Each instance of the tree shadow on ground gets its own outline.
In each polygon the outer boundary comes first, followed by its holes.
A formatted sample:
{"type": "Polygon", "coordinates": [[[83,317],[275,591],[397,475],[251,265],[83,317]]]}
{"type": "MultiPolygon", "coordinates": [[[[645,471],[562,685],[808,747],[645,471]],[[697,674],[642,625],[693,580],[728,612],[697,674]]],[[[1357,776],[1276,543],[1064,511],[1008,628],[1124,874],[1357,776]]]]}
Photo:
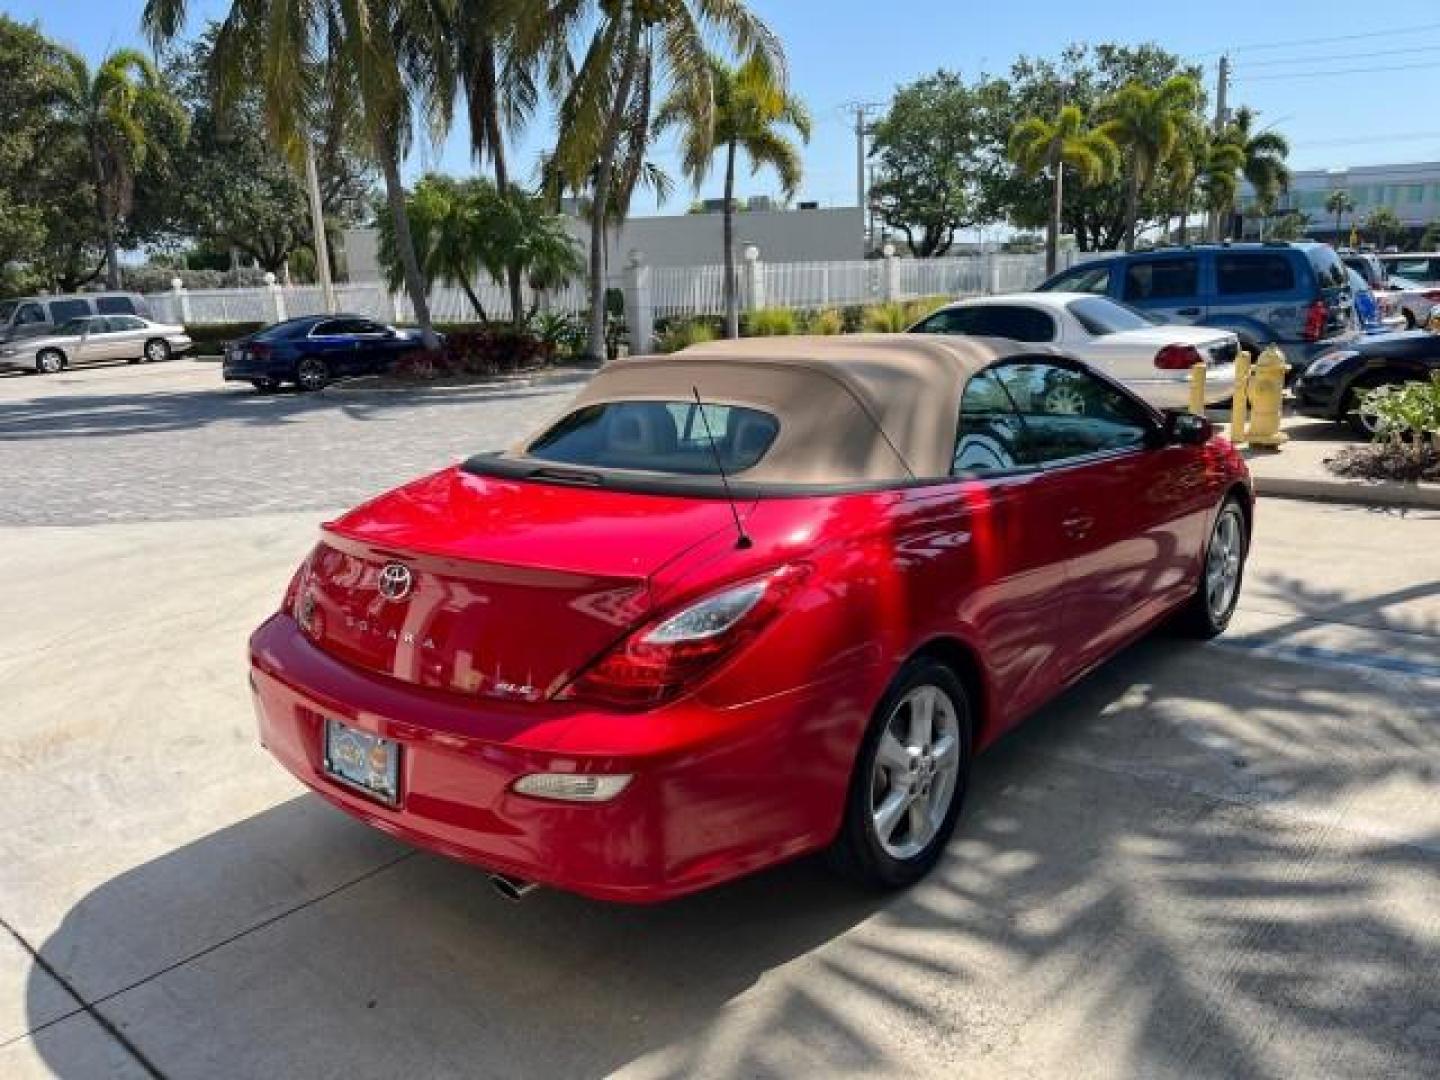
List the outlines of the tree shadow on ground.
{"type": "MultiPolygon", "coordinates": [[[[233,912],[239,931],[192,948],[154,928],[184,923],[197,907],[226,912],[239,874],[297,875],[370,833],[307,797],[292,800],[121,875],[97,888],[68,914],[41,950],[60,972],[86,970],[86,951],[151,943],[160,951],[134,986],[95,987],[92,1004],[163,1068],[182,1075],[603,1076],[628,1066],[641,1075],[751,1077],[856,1074],[1422,1077],[1440,1060],[1437,771],[1440,713],[1432,697],[1397,702],[1391,687],[1291,663],[1156,637],[1138,644],[1033,718],[981,758],[967,816],[935,874],[908,893],[872,896],[835,883],[812,858],[662,907],[626,909],[541,891],[517,907],[495,900],[477,870],[387,844],[368,871],[316,892],[290,913],[265,908],[233,912]]],[[[55,1023],[32,1036],[57,1075],[79,1077],[55,1023]]],[[[1334,597],[1294,589],[1297,621],[1334,612],[1334,597]]],[[[1383,628],[1388,598],[1378,597],[1369,616],[1383,628]]]]}

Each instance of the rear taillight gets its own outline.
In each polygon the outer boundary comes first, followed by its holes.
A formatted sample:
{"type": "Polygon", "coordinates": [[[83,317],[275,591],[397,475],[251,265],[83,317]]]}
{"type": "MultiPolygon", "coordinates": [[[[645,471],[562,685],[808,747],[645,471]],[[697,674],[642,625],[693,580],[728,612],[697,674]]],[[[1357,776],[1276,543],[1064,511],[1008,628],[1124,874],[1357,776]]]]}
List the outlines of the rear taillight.
{"type": "Polygon", "coordinates": [[[1323,337],[1328,319],[1327,307],[1322,300],[1316,300],[1307,307],[1305,323],[1302,335],[1305,341],[1315,341],[1323,337]]]}
{"type": "Polygon", "coordinates": [[[1154,358],[1154,365],[1157,369],[1166,370],[1186,370],[1201,362],[1203,358],[1198,350],[1194,346],[1172,344],[1164,347],[1158,351],[1154,358]]]}
{"type": "Polygon", "coordinates": [[[292,576],[288,584],[282,601],[281,612],[292,617],[297,617],[297,606],[301,590],[308,578],[309,571],[314,557],[314,550],[305,558],[292,576]]]}
{"type": "Polygon", "coordinates": [[[1428,300],[1434,302],[1440,302],[1440,289],[1430,289],[1424,291],[1422,295],[1428,300]]]}
{"type": "Polygon", "coordinates": [[[624,708],[650,707],[684,692],[758,636],[783,609],[808,574],[807,566],[789,565],[762,577],[729,587],[641,627],[595,661],[555,696],[561,699],[577,699],[624,708]]]}
{"type": "Polygon", "coordinates": [[[262,359],[269,359],[273,354],[274,350],[272,346],[261,343],[254,343],[249,345],[247,350],[253,358],[262,359]]]}

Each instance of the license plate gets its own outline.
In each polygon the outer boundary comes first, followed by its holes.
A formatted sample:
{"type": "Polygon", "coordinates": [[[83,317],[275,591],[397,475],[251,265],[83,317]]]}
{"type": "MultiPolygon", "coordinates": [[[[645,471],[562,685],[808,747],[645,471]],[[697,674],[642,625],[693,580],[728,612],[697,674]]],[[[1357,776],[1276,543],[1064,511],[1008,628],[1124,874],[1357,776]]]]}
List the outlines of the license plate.
{"type": "Polygon", "coordinates": [[[398,802],[398,785],[400,748],[397,743],[353,728],[328,718],[325,722],[324,745],[324,770],[331,777],[346,785],[392,806],[398,802]]]}

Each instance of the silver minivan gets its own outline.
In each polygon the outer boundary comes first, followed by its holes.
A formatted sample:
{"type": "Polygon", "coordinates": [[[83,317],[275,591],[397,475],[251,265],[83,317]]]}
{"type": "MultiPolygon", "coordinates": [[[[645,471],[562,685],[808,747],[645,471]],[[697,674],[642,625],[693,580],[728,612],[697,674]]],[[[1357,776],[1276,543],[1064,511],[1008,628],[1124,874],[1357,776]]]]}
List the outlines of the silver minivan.
{"type": "Polygon", "coordinates": [[[151,314],[147,301],[140,294],[121,292],[29,296],[0,301],[0,342],[49,333],[76,318],[104,315],[131,315],[149,319],[151,314]]]}

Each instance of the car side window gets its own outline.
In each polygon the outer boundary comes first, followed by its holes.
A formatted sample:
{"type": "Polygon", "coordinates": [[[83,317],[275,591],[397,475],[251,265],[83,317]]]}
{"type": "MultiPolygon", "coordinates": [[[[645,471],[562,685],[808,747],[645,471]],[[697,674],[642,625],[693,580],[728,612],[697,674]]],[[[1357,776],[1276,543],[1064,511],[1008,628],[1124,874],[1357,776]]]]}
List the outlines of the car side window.
{"type": "Polygon", "coordinates": [[[339,320],[331,320],[325,322],[317,323],[309,332],[309,336],[314,337],[320,337],[336,335],[344,332],[342,328],[344,324],[339,320]]]}
{"type": "Polygon", "coordinates": [[[934,334],[973,334],[977,332],[973,328],[975,324],[975,308],[947,308],[934,313],[915,327],[915,332],[934,334]]]}
{"type": "Polygon", "coordinates": [[[998,337],[1029,343],[1046,343],[1056,339],[1056,323],[1050,314],[1037,308],[1020,305],[1004,305],[996,304],[980,306],[974,309],[980,316],[978,320],[979,328],[972,332],[984,336],[998,337]]]}
{"type": "Polygon", "coordinates": [[[1012,470],[1026,464],[1024,441],[1025,427],[994,370],[988,369],[977,374],[968,381],[963,392],[951,473],[957,476],[982,476],[1012,470]]]}
{"type": "Polygon", "coordinates": [[[1119,390],[1086,371],[1045,362],[1028,362],[1003,365],[993,369],[1018,411],[1025,428],[1028,461],[1033,464],[1052,465],[1078,458],[1136,448],[1144,445],[1152,423],[1143,407],[1119,390]]]}
{"type": "Polygon", "coordinates": [[[72,319],[89,316],[93,314],[89,300],[75,299],[73,300],[56,300],[50,302],[50,308],[51,322],[57,326],[62,325],[72,319]]]}
{"type": "Polygon", "coordinates": [[[113,332],[124,331],[137,331],[145,328],[145,323],[137,317],[121,315],[122,316],[111,316],[107,320],[109,330],[113,332]]]}
{"type": "Polygon", "coordinates": [[[131,298],[126,296],[102,296],[95,299],[96,309],[99,314],[114,315],[132,315],[136,313],[136,308],[131,298]]]}
{"type": "Polygon", "coordinates": [[[1216,255],[1216,290],[1218,295],[1244,295],[1277,292],[1291,292],[1297,287],[1293,264],[1286,255],[1278,253],[1230,253],[1216,255]]]}
{"type": "Polygon", "coordinates": [[[1082,266],[1073,268],[1055,279],[1044,291],[1086,293],[1108,296],[1111,276],[1109,265],[1100,266],[1082,266]]]}
{"type": "Polygon", "coordinates": [[[1198,295],[1198,260],[1192,257],[1147,259],[1132,262],[1125,268],[1124,299],[1131,302],[1139,302],[1190,298],[1198,295]]]}
{"type": "Polygon", "coordinates": [[[13,319],[13,326],[32,325],[46,322],[46,316],[44,310],[40,304],[31,302],[20,305],[13,319]]]}

